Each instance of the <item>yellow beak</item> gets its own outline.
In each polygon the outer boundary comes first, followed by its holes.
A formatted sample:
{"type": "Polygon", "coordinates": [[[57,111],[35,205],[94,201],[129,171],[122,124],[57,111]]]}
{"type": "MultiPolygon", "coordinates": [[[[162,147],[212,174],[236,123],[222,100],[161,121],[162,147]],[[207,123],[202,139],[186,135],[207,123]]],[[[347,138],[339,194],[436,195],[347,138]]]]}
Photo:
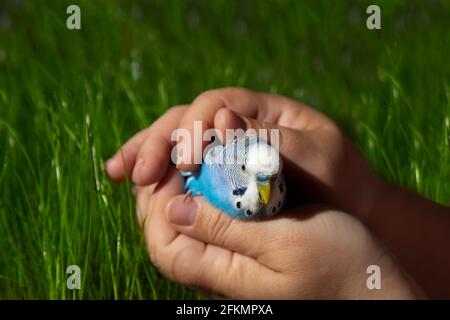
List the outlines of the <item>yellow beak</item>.
{"type": "Polygon", "coordinates": [[[257,183],[258,190],[261,196],[262,200],[265,205],[267,205],[269,201],[271,193],[271,184],[269,183],[265,183],[263,184],[257,183]]]}

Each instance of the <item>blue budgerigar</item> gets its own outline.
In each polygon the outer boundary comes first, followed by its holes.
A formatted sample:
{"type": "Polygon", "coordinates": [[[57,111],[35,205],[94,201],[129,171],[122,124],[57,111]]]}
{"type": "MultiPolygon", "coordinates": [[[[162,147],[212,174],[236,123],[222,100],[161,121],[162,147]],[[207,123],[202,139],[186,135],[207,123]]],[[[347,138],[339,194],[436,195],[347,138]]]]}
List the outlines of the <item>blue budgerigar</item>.
{"type": "Polygon", "coordinates": [[[206,198],[208,202],[234,218],[242,219],[266,217],[276,214],[284,204],[286,188],[282,170],[282,162],[278,150],[256,136],[245,136],[230,141],[225,144],[212,146],[207,150],[200,170],[195,172],[181,172],[186,178],[186,191],[194,196],[201,195],[206,198]]]}

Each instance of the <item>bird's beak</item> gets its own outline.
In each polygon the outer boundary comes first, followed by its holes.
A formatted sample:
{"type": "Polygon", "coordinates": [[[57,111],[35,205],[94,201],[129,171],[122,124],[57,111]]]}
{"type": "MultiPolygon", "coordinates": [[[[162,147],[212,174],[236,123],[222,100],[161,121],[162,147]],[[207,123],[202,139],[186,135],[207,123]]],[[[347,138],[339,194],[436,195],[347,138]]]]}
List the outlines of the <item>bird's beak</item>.
{"type": "Polygon", "coordinates": [[[267,205],[269,201],[271,193],[271,183],[258,183],[257,185],[259,193],[260,193],[262,201],[265,205],[267,205]]]}

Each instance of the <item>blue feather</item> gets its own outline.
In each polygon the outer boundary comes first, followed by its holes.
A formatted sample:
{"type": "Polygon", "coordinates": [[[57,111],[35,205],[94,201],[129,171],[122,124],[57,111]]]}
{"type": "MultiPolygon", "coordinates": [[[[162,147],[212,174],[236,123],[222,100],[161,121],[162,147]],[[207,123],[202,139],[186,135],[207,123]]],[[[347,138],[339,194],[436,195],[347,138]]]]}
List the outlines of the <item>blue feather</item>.
{"type": "MultiPolygon", "coordinates": [[[[218,148],[212,148],[207,151],[205,158],[200,170],[195,172],[180,172],[186,179],[185,190],[191,192],[193,196],[203,196],[208,202],[233,218],[246,219],[251,215],[253,217],[265,217],[273,214],[280,210],[281,206],[273,203],[269,213],[266,206],[262,205],[258,212],[252,212],[248,215],[249,211],[242,207],[239,200],[245,195],[249,178],[242,174],[242,164],[245,160],[249,146],[255,143],[264,143],[260,139],[251,137],[245,137],[245,148],[235,148],[236,140],[218,148]],[[207,161],[217,156],[224,161],[222,163],[218,163],[207,161]]],[[[281,191],[281,200],[276,203],[284,203],[284,195],[281,191]]],[[[281,176],[280,179],[284,185],[284,181],[281,176]]]]}

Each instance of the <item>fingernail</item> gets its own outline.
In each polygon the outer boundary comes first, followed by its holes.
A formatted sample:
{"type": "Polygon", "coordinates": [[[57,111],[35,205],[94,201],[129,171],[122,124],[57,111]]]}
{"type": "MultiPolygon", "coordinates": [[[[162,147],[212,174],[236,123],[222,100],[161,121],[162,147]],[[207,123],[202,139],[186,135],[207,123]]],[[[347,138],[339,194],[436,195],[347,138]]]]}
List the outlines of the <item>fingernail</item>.
{"type": "Polygon", "coordinates": [[[241,129],[246,130],[247,128],[247,124],[241,115],[237,114],[237,113],[230,110],[231,112],[235,117],[235,118],[231,120],[233,124],[233,128],[234,127],[237,129],[241,129]]]}
{"type": "Polygon", "coordinates": [[[170,223],[182,226],[188,226],[193,224],[197,211],[198,206],[195,200],[191,199],[185,200],[179,197],[171,204],[169,210],[168,215],[168,219],[170,223]]]}
{"type": "Polygon", "coordinates": [[[133,170],[132,177],[133,180],[137,180],[135,179],[141,174],[142,168],[143,168],[145,163],[144,158],[139,158],[137,161],[133,170]]]}

